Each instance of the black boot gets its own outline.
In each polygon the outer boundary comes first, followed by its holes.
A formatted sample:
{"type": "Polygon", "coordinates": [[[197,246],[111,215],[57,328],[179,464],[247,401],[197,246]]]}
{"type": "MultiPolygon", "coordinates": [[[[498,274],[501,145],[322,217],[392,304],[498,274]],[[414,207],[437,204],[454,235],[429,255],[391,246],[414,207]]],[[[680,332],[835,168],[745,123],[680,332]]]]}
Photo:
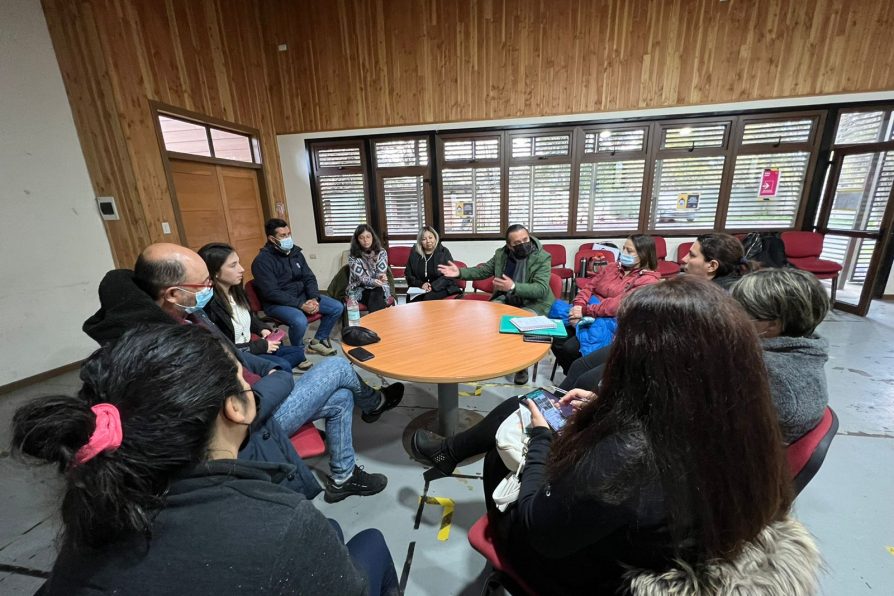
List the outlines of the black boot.
{"type": "Polygon", "coordinates": [[[411,448],[414,458],[434,466],[424,473],[424,478],[429,481],[451,475],[458,463],[450,452],[448,441],[436,434],[424,429],[419,429],[414,433],[411,443],[411,448]]]}

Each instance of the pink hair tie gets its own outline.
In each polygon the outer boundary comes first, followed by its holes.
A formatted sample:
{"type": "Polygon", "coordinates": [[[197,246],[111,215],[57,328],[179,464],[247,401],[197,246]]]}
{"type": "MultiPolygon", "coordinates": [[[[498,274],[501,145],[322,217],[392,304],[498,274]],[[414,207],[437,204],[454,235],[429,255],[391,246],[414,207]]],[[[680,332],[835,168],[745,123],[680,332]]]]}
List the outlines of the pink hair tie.
{"type": "Polygon", "coordinates": [[[119,410],[114,405],[107,403],[94,404],[91,409],[96,417],[95,428],[88,442],[78,450],[75,456],[76,465],[83,464],[102,452],[107,451],[113,451],[119,447],[122,441],[123,435],[119,410]]]}

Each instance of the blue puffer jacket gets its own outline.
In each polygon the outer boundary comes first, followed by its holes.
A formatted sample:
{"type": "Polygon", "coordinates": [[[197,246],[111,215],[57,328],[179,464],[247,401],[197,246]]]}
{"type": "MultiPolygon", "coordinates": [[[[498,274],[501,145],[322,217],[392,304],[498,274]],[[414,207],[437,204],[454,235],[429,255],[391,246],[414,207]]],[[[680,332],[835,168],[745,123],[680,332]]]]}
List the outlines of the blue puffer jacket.
{"type": "Polygon", "coordinates": [[[299,308],[309,299],[319,300],[320,294],[317,280],[303,255],[301,248],[295,245],[287,255],[269,243],[260,250],[250,267],[254,278],[254,286],[260,298],[264,309],[277,305],[299,308]]]}

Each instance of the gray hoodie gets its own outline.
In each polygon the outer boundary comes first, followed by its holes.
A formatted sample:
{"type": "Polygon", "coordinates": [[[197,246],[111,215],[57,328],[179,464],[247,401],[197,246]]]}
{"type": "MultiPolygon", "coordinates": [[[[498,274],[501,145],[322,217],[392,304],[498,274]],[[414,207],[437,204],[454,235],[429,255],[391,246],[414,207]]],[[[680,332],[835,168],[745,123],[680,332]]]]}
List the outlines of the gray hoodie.
{"type": "Polygon", "coordinates": [[[828,341],[816,335],[804,337],[787,337],[783,336],[764,339],[762,343],[765,363],[768,370],[771,394],[776,407],[784,440],[787,444],[795,441],[814,427],[821,419],[828,402],[828,396],[824,365],[828,358],[828,341]]]}

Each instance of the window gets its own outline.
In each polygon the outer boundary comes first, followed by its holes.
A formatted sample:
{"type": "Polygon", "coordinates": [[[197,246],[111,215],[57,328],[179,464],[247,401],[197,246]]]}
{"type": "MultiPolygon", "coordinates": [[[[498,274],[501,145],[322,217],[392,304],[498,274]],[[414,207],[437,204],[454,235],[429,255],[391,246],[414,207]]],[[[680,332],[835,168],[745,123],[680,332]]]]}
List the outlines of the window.
{"type": "Polygon", "coordinates": [[[836,145],[846,144],[873,143],[887,139],[892,139],[890,123],[886,127],[886,111],[858,111],[842,113],[837,128],[835,141],[836,145]]]}
{"type": "MultiPolygon", "coordinates": [[[[308,146],[322,149],[314,164],[331,168],[316,174],[315,208],[328,215],[320,231],[320,240],[339,241],[357,222],[370,220],[388,241],[399,243],[413,240],[423,224],[433,224],[445,238],[500,238],[506,225],[520,223],[542,238],[620,236],[635,232],[688,235],[712,231],[780,230],[797,228],[803,219],[809,182],[813,180],[825,111],[814,110],[644,121],[598,122],[569,126],[466,131],[433,131],[397,136],[377,136],[330,143],[308,140],[308,146]],[[769,181],[772,191],[762,188],[769,181]]],[[[871,142],[894,135],[894,122],[888,109],[843,114],[839,138],[852,142],[871,142]]]]}
{"type": "Polygon", "coordinates": [[[323,235],[328,238],[350,238],[357,226],[369,220],[366,190],[367,186],[364,171],[364,157],[361,141],[313,146],[311,151],[317,200],[315,203],[318,226],[322,228],[323,235]]]}
{"type": "Polygon", "coordinates": [[[404,138],[374,141],[373,146],[375,158],[378,195],[381,199],[384,215],[383,229],[387,238],[415,238],[421,228],[427,221],[427,206],[430,201],[430,176],[428,138],[404,138]]]}
{"type": "Polygon", "coordinates": [[[508,214],[507,225],[521,223],[533,233],[544,232],[568,232],[571,185],[571,131],[552,131],[546,134],[510,134],[511,152],[508,177],[508,214]]]}
{"type": "Polygon", "coordinates": [[[502,136],[498,134],[472,137],[441,137],[441,208],[443,216],[443,233],[447,238],[451,235],[500,235],[502,231],[500,210],[501,204],[501,152],[502,136]]]}
{"type": "Polygon", "coordinates": [[[261,164],[259,145],[251,135],[223,129],[203,123],[160,113],[158,113],[158,121],[165,147],[170,152],[243,162],[261,164]]]}
{"type": "Polygon", "coordinates": [[[642,198],[646,160],[646,140],[648,136],[648,127],[632,128],[583,129],[583,153],[579,173],[575,231],[580,232],[627,232],[637,230],[639,223],[639,215],[642,198]]]}

